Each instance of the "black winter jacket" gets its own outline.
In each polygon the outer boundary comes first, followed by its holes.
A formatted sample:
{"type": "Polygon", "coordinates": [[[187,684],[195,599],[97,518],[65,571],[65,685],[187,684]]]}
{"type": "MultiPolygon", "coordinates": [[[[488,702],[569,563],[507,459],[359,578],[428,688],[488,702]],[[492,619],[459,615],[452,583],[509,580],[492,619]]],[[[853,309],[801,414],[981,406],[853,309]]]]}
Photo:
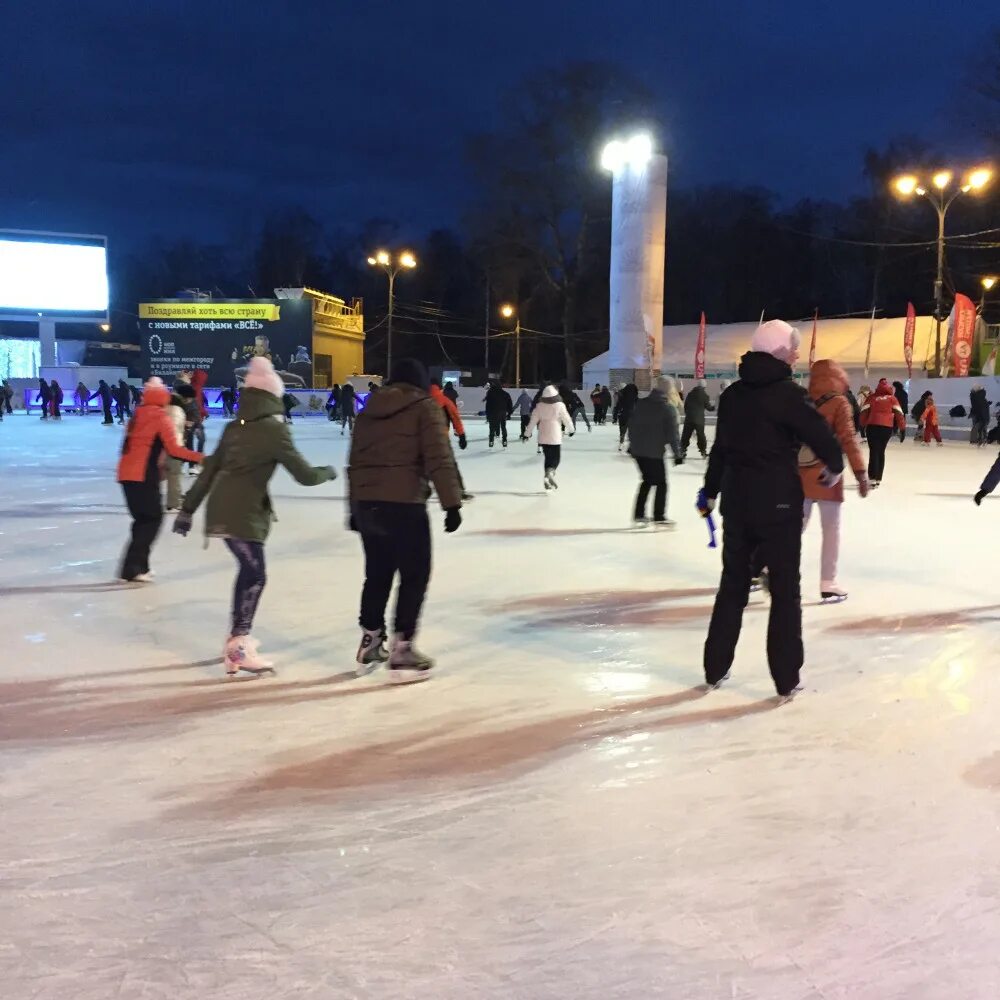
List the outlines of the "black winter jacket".
{"type": "Polygon", "coordinates": [[[504,419],[508,419],[511,415],[513,410],[513,403],[509,394],[501,387],[493,385],[488,389],[485,399],[485,409],[488,416],[504,419]]]}
{"type": "Polygon", "coordinates": [[[844,467],[841,449],[827,422],[817,411],[804,390],[793,382],[789,365],[764,352],[749,352],[740,360],[739,379],[721,395],[715,441],[710,454],[704,489],[710,499],[722,494],[722,513],[727,517],[754,524],[766,524],[802,518],[803,491],[798,466],[799,446],[805,443],[831,472],[840,473],[844,467]]]}
{"type": "Polygon", "coordinates": [[[712,403],[706,389],[701,386],[695,386],[687,395],[684,401],[685,422],[698,426],[704,426],[706,411],[714,411],[715,407],[712,403]]]}
{"type": "Polygon", "coordinates": [[[674,457],[679,457],[680,451],[676,411],[667,401],[665,395],[660,391],[654,389],[646,398],[638,401],[632,411],[628,426],[629,442],[629,453],[638,458],[663,459],[667,445],[671,447],[674,457]]]}
{"type": "Polygon", "coordinates": [[[617,423],[624,423],[627,425],[638,399],[638,387],[633,383],[629,383],[620,390],[617,403],[612,414],[612,420],[617,423]]]}

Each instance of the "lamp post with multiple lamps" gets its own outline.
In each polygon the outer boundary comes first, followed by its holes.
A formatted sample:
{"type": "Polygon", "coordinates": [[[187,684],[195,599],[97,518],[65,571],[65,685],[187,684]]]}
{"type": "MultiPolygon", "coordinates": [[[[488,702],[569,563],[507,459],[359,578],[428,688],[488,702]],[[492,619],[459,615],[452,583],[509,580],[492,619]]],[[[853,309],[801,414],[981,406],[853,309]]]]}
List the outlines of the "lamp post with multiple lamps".
{"type": "Polygon", "coordinates": [[[394,288],[396,276],[403,270],[411,270],[417,266],[417,261],[413,253],[409,251],[402,251],[394,256],[385,250],[379,250],[367,258],[367,263],[373,267],[379,267],[384,270],[388,277],[387,338],[387,353],[386,376],[387,381],[391,378],[393,321],[394,307],[394,288]]]}
{"type": "Polygon", "coordinates": [[[944,318],[943,307],[944,254],[945,246],[945,222],[948,210],[960,195],[979,192],[992,180],[992,171],[984,166],[970,171],[961,184],[953,185],[954,173],[950,170],[940,170],[931,175],[929,183],[924,183],[918,175],[908,174],[897,177],[893,182],[893,189],[898,196],[906,199],[915,195],[926,199],[934,208],[938,217],[937,254],[937,267],[934,288],[936,332],[935,339],[935,376],[940,376],[942,360],[941,326],[944,318]]]}
{"type": "Polygon", "coordinates": [[[500,307],[500,315],[505,319],[515,318],[515,387],[520,389],[521,381],[521,366],[520,335],[521,331],[520,318],[516,308],[510,304],[505,304],[500,307]]]}

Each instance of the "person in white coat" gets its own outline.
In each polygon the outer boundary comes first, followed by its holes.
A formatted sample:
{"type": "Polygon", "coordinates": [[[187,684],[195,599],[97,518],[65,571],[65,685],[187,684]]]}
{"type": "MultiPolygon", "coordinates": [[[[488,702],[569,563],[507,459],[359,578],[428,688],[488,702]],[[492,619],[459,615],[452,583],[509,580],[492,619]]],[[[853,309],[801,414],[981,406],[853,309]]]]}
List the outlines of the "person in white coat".
{"type": "Polygon", "coordinates": [[[573,425],[571,417],[556,388],[549,384],[544,389],[525,429],[525,439],[531,438],[534,428],[538,427],[538,439],[544,455],[544,486],[546,490],[557,489],[556,471],[560,463],[563,430],[573,436],[573,425]]]}
{"type": "MultiPolygon", "coordinates": [[[[182,481],[183,460],[175,459],[167,455],[166,460],[166,469],[167,495],[166,510],[171,511],[179,510],[183,498],[182,481]]],[[[186,413],[184,407],[184,399],[176,393],[171,393],[170,404],[166,409],[173,425],[179,446],[184,447],[186,431],[186,413]]]]}

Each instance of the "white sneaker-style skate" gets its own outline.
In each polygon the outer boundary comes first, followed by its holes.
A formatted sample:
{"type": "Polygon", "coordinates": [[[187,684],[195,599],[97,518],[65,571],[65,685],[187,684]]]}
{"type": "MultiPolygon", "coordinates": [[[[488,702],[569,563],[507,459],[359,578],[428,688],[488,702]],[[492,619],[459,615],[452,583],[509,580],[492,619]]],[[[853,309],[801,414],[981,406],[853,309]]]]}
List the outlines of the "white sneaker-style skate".
{"type": "Polygon", "coordinates": [[[637,517],[633,519],[633,526],[638,529],[646,528],[650,522],[648,518],[643,516],[644,517],[637,517]]]}
{"type": "Polygon", "coordinates": [[[823,603],[839,603],[846,600],[849,593],[841,588],[834,582],[823,581],[821,584],[821,598],[823,603]]]}
{"type": "Polygon", "coordinates": [[[434,661],[417,650],[411,641],[403,640],[401,635],[395,635],[387,666],[390,682],[404,684],[426,680],[434,666],[434,661]]]}
{"type": "Polygon", "coordinates": [[[367,675],[389,659],[389,654],[385,647],[386,635],[383,629],[377,630],[363,630],[360,644],[355,661],[355,675],[359,677],[367,675]]]}
{"type": "Polygon", "coordinates": [[[258,652],[258,641],[249,636],[234,636],[227,641],[224,651],[224,663],[227,676],[234,677],[240,672],[250,673],[256,676],[275,673],[272,662],[262,658],[258,652]]]}

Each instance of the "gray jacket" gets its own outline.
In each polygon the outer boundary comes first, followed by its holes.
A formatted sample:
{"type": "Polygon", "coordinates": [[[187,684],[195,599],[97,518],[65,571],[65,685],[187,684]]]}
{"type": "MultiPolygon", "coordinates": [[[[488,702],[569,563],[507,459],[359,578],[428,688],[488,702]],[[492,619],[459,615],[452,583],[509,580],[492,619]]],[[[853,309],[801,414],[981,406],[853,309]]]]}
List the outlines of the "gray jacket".
{"type": "Polygon", "coordinates": [[[629,453],[638,458],[663,459],[668,444],[676,459],[680,453],[677,416],[674,407],[668,404],[665,394],[655,388],[647,397],[638,401],[633,410],[628,424],[629,444],[629,453]]]}

